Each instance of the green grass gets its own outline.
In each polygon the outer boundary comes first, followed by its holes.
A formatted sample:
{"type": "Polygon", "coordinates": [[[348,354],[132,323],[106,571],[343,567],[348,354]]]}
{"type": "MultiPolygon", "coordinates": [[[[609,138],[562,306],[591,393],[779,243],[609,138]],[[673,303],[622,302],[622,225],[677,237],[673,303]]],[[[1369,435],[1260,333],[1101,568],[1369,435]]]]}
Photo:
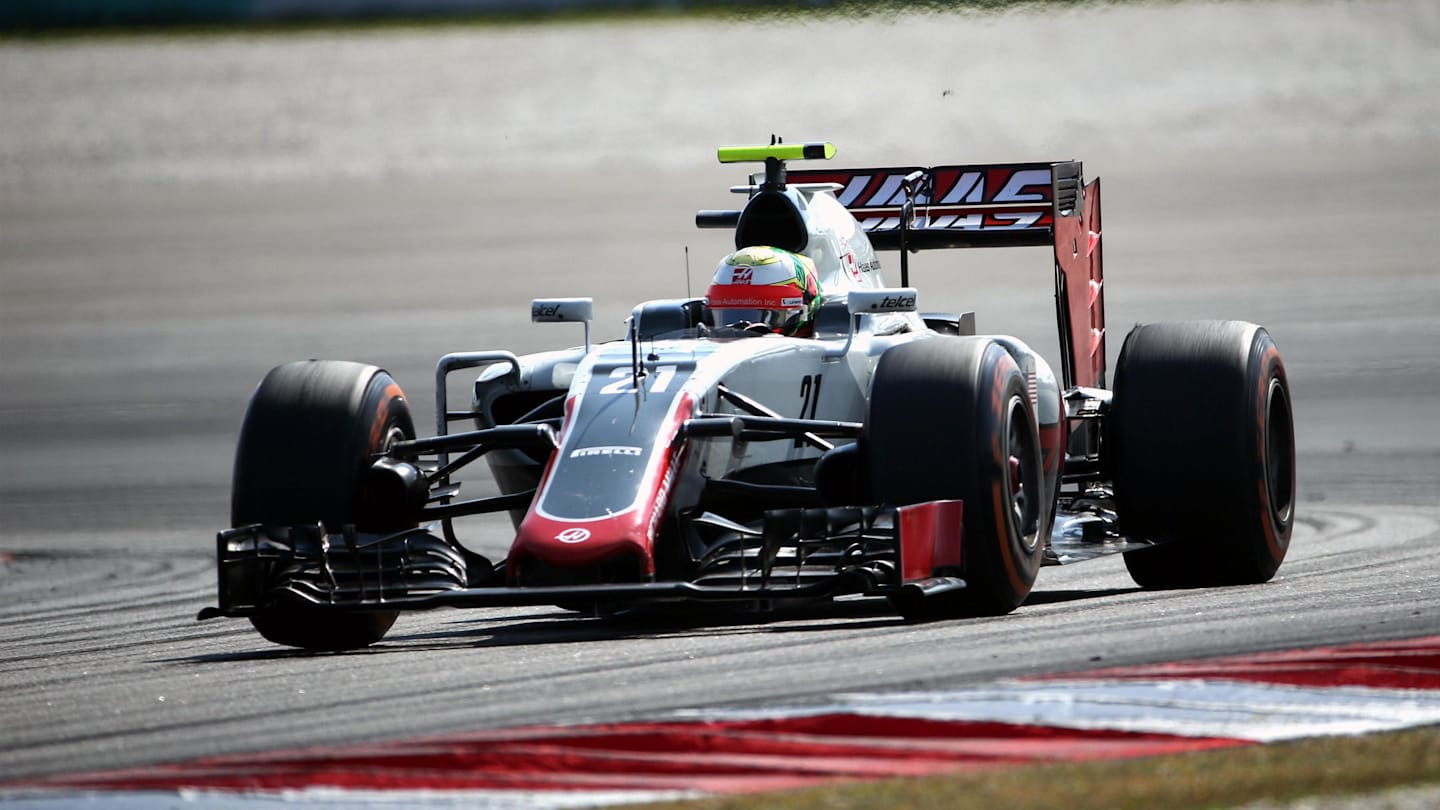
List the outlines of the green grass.
{"type": "Polygon", "coordinates": [[[1389,788],[1422,785],[1440,786],[1440,725],[1409,731],[1353,737],[1317,738],[1288,743],[1249,746],[1190,754],[1078,764],[1025,765],[945,777],[867,782],[800,790],[638,806],[651,810],[735,810],[764,807],[768,810],[845,810],[852,808],[979,810],[1039,810],[1101,808],[1108,810],[1183,810],[1232,807],[1260,800],[1290,801],[1306,797],[1365,794],[1389,788]]]}

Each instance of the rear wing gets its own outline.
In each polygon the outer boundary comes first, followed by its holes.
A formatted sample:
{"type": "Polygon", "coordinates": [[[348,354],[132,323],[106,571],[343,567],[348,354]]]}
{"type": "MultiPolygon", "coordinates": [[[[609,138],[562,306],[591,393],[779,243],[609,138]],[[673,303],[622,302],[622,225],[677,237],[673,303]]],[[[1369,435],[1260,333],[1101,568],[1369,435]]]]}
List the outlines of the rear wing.
{"type": "Polygon", "coordinates": [[[908,286],[908,253],[924,250],[978,247],[1050,246],[1054,250],[1057,315],[1065,386],[1104,387],[1106,366],[1099,180],[1084,184],[1081,161],[1046,163],[991,164],[839,170],[790,170],[785,180],[790,184],[835,184],[837,197],[863,227],[875,249],[901,250],[901,285],[908,286]]]}

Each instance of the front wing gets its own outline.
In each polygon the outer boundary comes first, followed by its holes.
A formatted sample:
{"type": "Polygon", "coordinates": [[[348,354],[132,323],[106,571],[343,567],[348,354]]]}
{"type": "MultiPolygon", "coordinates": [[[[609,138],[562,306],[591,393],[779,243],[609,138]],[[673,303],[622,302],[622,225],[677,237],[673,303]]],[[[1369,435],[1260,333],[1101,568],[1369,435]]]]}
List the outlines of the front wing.
{"type": "Polygon", "coordinates": [[[760,602],[769,600],[822,598],[854,594],[877,596],[911,593],[925,596],[963,588],[962,504],[958,501],[937,501],[899,507],[847,507],[771,510],[758,531],[705,514],[691,519],[732,531],[733,537],[694,581],[599,583],[541,587],[502,587],[501,569],[425,530],[416,529],[383,536],[357,534],[351,527],[335,535],[319,524],[286,527],[246,526],[220,532],[217,538],[219,605],[202,610],[198,618],[254,615],[272,606],[302,604],[333,610],[409,610],[567,604],[623,604],[669,602],[760,602]]]}

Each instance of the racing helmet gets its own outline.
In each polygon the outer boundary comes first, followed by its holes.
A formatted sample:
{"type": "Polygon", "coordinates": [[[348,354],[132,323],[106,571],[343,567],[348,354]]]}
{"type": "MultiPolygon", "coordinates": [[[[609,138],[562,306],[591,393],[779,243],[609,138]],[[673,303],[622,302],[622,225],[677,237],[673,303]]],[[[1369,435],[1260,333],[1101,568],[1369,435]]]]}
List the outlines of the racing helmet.
{"type": "Polygon", "coordinates": [[[720,324],[796,336],[809,336],[813,331],[813,320],[821,302],[821,291],[814,262],[806,256],[767,246],[756,246],[742,249],[728,255],[719,263],[707,292],[706,302],[720,324]]]}

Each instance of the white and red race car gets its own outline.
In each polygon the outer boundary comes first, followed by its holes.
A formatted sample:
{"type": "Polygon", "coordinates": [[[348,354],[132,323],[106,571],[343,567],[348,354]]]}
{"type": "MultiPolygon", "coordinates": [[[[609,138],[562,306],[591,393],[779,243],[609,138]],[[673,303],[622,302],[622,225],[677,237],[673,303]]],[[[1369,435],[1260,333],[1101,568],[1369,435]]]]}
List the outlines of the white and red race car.
{"type": "Polygon", "coordinates": [[[311,649],[357,648],[380,640],[403,609],[544,604],[601,612],[672,602],[763,606],[855,595],[886,598],[902,616],[918,620],[1006,613],[1025,602],[1040,567],[1122,552],[1135,581],[1146,588],[1255,583],[1271,579],[1286,554],[1294,518],[1294,442],[1289,390],[1279,351],[1263,327],[1235,321],[1147,324],[1129,332],[1107,391],[1099,181],[1084,184],[1079,162],[787,171],[787,161],[833,157],[829,143],[720,148],[721,162],[762,162],[766,169],[735,189],[748,197],[742,209],[699,212],[697,226],[734,228],[736,248],[764,245],[811,258],[825,293],[810,337],[791,337],[725,328],[703,298],[649,301],[634,307],[624,339],[590,345],[590,299],[536,300],[532,320],[585,324],[584,346],[526,356],[500,351],[445,355],[437,364],[434,436],[416,439],[409,402],[388,373],[371,365],[313,360],[279,366],[265,377],[250,402],[240,436],[234,475],[231,528],[218,534],[219,604],[199,617],[244,616],[271,642],[311,649]],[[1056,370],[1021,340],[975,333],[973,315],[922,315],[908,277],[908,255],[937,248],[1053,246],[1060,353],[1056,370]],[[516,532],[506,560],[493,562],[464,547],[455,518],[507,512],[516,532]],[[483,456],[502,494],[464,500],[458,478],[483,456]],[[469,408],[452,408],[445,398],[448,374],[479,368],[469,408]],[[876,250],[900,250],[900,287],[886,286],[876,250]]]}

